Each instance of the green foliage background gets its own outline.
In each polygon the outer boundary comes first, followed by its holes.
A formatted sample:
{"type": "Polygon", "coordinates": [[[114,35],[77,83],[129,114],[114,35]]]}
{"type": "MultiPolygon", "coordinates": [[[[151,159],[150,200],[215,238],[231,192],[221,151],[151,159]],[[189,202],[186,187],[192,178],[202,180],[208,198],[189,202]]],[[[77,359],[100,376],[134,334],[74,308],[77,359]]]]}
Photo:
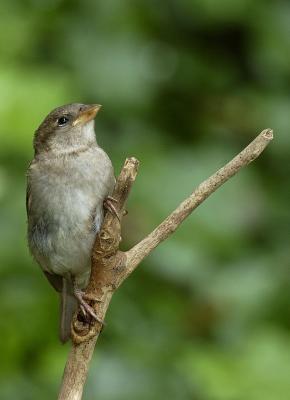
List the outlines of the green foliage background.
{"type": "Polygon", "coordinates": [[[115,400],[129,399],[262,400],[289,400],[290,385],[289,260],[289,167],[290,5],[288,1],[246,0],[172,0],[166,1],[12,0],[1,3],[0,30],[0,158],[0,249],[1,359],[0,399],[55,399],[68,349],[57,341],[58,298],[26,250],[25,170],[33,154],[31,145],[33,132],[47,113],[56,106],[75,101],[100,103],[104,106],[96,121],[97,139],[112,157],[117,173],[126,156],[134,154],[141,162],[140,172],[128,205],[129,214],[124,225],[124,249],[138,241],[169,213],[197,184],[234,155],[265,127],[272,127],[277,137],[261,158],[225,185],[194,213],[172,237],[152,254],[114,296],[93,361],[84,399],[115,400]]]}

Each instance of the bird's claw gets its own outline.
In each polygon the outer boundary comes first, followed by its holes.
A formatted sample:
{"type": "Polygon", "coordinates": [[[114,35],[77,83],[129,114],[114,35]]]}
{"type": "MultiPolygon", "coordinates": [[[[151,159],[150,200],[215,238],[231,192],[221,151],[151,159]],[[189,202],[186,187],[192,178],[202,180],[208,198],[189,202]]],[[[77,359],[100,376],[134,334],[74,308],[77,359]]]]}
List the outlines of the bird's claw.
{"type": "Polygon", "coordinates": [[[110,196],[106,197],[103,203],[104,208],[111,212],[120,222],[120,217],[113,203],[118,203],[118,200],[110,196]]]}
{"type": "Polygon", "coordinates": [[[96,314],[93,308],[89,305],[87,301],[91,301],[98,302],[102,300],[96,298],[93,296],[86,294],[81,290],[77,288],[74,288],[74,295],[78,301],[80,306],[81,311],[85,319],[89,316],[101,324],[104,325],[104,321],[101,320],[96,314]]]}

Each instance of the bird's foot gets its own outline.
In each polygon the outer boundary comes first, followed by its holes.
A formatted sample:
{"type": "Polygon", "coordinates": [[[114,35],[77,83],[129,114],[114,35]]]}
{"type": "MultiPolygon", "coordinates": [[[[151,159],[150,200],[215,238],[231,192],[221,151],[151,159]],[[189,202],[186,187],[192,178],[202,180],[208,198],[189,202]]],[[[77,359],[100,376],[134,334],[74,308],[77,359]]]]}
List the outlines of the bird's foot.
{"type": "Polygon", "coordinates": [[[99,299],[94,296],[88,295],[78,288],[74,287],[74,295],[78,301],[80,306],[81,311],[85,319],[88,320],[88,317],[90,317],[98,322],[103,325],[104,325],[104,321],[101,320],[96,314],[93,308],[88,302],[99,302],[103,301],[99,299]]]}
{"type": "Polygon", "coordinates": [[[103,203],[104,208],[111,212],[120,222],[120,217],[115,207],[114,203],[118,203],[118,200],[110,196],[109,196],[107,197],[106,197],[103,203]]]}

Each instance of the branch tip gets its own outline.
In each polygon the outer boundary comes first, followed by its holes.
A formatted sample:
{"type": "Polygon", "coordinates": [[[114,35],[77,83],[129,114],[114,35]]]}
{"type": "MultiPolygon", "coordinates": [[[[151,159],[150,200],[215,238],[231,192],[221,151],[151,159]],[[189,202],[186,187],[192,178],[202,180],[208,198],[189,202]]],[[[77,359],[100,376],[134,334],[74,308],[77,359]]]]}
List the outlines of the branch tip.
{"type": "Polygon", "coordinates": [[[269,140],[269,141],[273,139],[273,130],[270,128],[268,128],[262,131],[262,135],[265,139],[269,140]]]}
{"type": "Polygon", "coordinates": [[[127,167],[131,166],[135,168],[138,168],[140,163],[138,159],[134,157],[128,157],[125,161],[125,162],[124,166],[127,167]]]}

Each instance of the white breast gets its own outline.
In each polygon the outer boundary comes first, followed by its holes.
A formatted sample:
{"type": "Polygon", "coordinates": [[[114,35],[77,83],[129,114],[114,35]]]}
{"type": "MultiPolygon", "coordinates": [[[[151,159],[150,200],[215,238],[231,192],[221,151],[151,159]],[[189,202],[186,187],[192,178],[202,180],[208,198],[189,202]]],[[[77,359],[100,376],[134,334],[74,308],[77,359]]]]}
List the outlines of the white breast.
{"type": "Polygon", "coordinates": [[[84,286],[89,275],[90,269],[90,259],[92,247],[96,233],[99,229],[103,218],[103,201],[112,191],[114,183],[114,178],[112,165],[106,153],[96,145],[88,150],[75,155],[66,155],[53,160],[49,159],[42,159],[33,164],[29,171],[29,182],[31,189],[31,199],[29,223],[30,248],[35,257],[44,269],[50,272],[65,276],[69,274],[76,276],[79,281],[80,286],[84,286]]]}

